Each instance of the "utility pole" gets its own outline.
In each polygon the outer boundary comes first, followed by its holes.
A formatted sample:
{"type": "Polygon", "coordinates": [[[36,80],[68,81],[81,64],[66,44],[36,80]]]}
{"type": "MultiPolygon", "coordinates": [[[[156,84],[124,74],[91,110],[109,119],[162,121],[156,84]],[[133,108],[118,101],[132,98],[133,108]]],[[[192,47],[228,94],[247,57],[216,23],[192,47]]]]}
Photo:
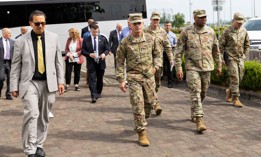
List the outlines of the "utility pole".
{"type": "Polygon", "coordinates": [[[212,0],[213,7],[213,11],[217,11],[217,22],[218,36],[219,38],[220,32],[220,11],[222,11],[222,6],[225,1],[226,0],[212,0]]]}
{"type": "Polygon", "coordinates": [[[217,2],[217,20],[218,34],[218,39],[220,35],[220,23],[219,10],[219,0],[215,1],[217,2]]]}

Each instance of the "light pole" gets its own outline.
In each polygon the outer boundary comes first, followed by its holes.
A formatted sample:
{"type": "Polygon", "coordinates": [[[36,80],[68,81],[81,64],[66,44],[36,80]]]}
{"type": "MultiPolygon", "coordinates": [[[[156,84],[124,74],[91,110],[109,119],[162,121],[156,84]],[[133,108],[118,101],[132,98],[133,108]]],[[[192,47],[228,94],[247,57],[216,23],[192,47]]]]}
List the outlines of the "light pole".
{"type": "Polygon", "coordinates": [[[254,7],[254,19],[255,17],[255,0],[253,0],[254,4],[253,9],[254,7]]]}
{"type": "Polygon", "coordinates": [[[190,24],[192,24],[191,13],[192,4],[191,0],[189,0],[190,13],[190,24]]]}
{"type": "Polygon", "coordinates": [[[230,16],[231,18],[230,19],[234,18],[232,16],[232,0],[230,0],[230,16]]]}

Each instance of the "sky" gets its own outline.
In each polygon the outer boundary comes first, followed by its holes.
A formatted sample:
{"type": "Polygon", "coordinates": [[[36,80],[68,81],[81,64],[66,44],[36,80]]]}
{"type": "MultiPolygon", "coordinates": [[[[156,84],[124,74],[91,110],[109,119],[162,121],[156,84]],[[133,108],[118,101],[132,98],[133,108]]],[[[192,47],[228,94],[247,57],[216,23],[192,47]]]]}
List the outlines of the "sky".
{"type": "MultiPolygon", "coordinates": [[[[203,9],[206,10],[208,16],[207,17],[208,23],[212,23],[217,21],[217,12],[213,10],[212,0],[147,0],[147,7],[148,15],[150,16],[152,11],[158,11],[162,13],[165,11],[166,14],[172,14],[183,13],[185,16],[185,21],[187,22],[191,20],[189,19],[191,19],[193,23],[193,10],[199,9],[203,9]],[[190,5],[190,1],[191,3],[191,8],[190,5]],[[191,9],[191,13],[190,15],[190,11],[191,9]]],[[[220,13],[220,19],[227,21],[229,21],[232,19],[234,12],[238,12],[242,13],[245,17],[252,17],[256,16],[261,17],[261,10],[260,8],[261,4],[261,0],[222,0],[224,1],[223,5],[223,9],[220,13]],[[255,3],[255,8],[254,6],[255,3]]]]}

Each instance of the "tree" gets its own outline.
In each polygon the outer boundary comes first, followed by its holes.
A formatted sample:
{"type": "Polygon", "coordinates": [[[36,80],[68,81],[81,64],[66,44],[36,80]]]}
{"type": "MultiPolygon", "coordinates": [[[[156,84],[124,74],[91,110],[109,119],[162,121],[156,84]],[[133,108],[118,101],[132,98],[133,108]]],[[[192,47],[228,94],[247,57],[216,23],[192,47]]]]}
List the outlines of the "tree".
{"type": "Polygon", "coordinates": [[[166,19],[166,15],[165,10],[162,14],[161,18],[160,19],[160,23],[164,23],[166,19]]]}
{"type": "Polygon", "coordinates": [[[170,14],[166,14],[164,11],[163,14],[161,16],[160,23],[165,23],[165,21],[173,21],[173,18],[174,16],[170,14]]]}
{"type": "Polygon", "coordinates": [[[185,20],[185,15],[181,13],[178,13],[174,15],[174,21],[172,23],[173,26],[179,28],[183,26],[184,26],[185,20]]]}

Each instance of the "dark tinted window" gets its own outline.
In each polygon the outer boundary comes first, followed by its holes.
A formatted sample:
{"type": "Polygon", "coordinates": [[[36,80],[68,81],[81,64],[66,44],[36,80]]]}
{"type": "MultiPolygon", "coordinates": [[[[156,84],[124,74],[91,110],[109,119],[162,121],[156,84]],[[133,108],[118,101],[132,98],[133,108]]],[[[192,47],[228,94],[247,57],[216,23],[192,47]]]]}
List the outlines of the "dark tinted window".
{"type": "Polygon", "coordinates": [[[244,24],[244,28],[245,27],[247,31],[252,31],[261,30],[261,20],[250,20],[248,21],[244,24]]]}
{"type": "Polygon", "coordinates": [[[129,13],[139,12],[143,13],[145,19],[146,17],[146,7],[145,0],[102,0],[98,1],[84,0],[80,1],[75,0],[67,1],[69,0],[64,0],[64,2],[55,0],[51,1],[44,0],[46,1],[34,1],[28,2],[30,1],[16,2],[0,3],[0,20],[1,18],[0,28],[7,27],[16,27],[26,25],[28,25],[28,21],[29,15],[33,10],[39,10],[43,11],[46,15],[48,24],[66,23],[85,22],[91,17],[98,21],[114,20],[118,20],[127,19],[129,13]]]}

